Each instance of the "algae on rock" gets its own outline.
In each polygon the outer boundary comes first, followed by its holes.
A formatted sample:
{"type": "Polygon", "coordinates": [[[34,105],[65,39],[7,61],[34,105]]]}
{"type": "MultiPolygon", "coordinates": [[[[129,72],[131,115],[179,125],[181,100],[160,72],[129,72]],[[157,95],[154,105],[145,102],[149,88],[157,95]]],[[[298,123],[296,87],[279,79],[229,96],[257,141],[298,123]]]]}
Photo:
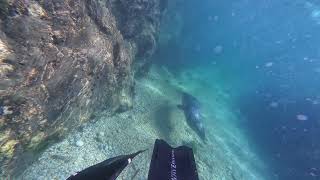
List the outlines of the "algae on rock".
{"type": "Polygon", "coordinates": [[[156,47],[156,42],[165,0],[134,1],[112,0],[83,0],[65,1],[47,0],[43,1],[29,0],[0,0],[0,105],[11,107],[13,113],[1,117],[1,132],[10,132],[5,138],[1,137],[0,142],[1,148],[0,163],[6,166],[1,166],[0,177],[13,175],[25,165],[19,161],[25,160],[24,152],[31,149],[37,152],[48,145],[47,141],[58,133],[61,138],[69,131],[88,121],[93,115],[105,110],[110,112],[127,110],[132,107],[132,97],[134,93],[134,74],[147,64],[156,47]]]}

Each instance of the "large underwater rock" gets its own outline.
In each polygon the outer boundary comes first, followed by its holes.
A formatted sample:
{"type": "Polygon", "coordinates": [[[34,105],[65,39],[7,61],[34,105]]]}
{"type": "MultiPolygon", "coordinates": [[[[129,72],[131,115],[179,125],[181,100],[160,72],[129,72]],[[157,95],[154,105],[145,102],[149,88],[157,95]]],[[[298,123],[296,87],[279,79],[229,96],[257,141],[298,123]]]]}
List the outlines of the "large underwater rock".
{"type": "Polygon", "coordinates": [[[0,153],[1,175],[16,174],[18,169],[22,170],[28,155],[33,155],[51,142],[62,137],[69,131],[92,119],[95,115],[103,110],[114,112],[124,111],[132,107],[132,97],[134,93],[134,74],[142,70],[151,63],[147,60],[155,51],[161,16],[166,7],[166,0],[16,0],[0,0],[0,106],[1,110],[0,119],[0,153]]]}

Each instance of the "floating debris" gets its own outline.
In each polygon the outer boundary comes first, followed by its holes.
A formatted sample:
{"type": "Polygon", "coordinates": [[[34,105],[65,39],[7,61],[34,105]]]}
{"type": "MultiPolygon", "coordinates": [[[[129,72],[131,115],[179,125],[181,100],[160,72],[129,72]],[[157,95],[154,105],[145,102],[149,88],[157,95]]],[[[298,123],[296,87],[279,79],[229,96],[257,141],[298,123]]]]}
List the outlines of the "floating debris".
{"type": "Polygon", "coordinates": [[[307,116],[303,114],[298,114],[296,117],[297,119],[301,121],[305,121],[308,120],[308,116],[307,116]]]}

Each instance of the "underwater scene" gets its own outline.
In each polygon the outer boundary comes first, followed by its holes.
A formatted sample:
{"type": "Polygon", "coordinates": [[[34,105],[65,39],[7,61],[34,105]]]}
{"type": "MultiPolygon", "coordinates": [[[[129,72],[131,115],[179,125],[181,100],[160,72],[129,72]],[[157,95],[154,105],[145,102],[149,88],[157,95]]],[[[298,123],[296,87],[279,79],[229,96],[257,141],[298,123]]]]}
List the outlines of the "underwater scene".
{"type": "Polygon", "coordinates": [[[0,0],[0,179],[43,180],[63,180],[89,167],[108,159],[145,150],[133,159],[125,160],[127,164],[117,179],[124,180],[147,180],[155,141],[161,138],[173,147],[186,146],[192,149],[199,179],[204,180],[320,180],[320,1],[310,0],[119,0],[0,0]]]}

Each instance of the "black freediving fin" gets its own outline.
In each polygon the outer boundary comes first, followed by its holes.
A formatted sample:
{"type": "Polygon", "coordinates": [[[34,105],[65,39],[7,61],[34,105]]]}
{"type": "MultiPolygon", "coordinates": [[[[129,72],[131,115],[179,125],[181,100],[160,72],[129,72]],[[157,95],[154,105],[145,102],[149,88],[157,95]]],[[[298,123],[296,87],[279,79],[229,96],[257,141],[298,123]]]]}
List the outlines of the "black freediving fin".
{"type": "Polygon", "coordinates": [[[150,165],[148,179],[149,180],[199,180],[194,157],[192,149],[186,146],[180,146],[176,148],[173,148],[163,140],[157,139],[154,146],[152,158],[150,165]]]}
{"type": "Polygon", "coordinates": [[[147,150],[143,150],[132,154],[126,155],[122,155],[108,159],[95,165],[89,167],[69,177],[67,180],[115,180],[126,166],[131,162],[134,157],[143,152],[147,150]]]}

